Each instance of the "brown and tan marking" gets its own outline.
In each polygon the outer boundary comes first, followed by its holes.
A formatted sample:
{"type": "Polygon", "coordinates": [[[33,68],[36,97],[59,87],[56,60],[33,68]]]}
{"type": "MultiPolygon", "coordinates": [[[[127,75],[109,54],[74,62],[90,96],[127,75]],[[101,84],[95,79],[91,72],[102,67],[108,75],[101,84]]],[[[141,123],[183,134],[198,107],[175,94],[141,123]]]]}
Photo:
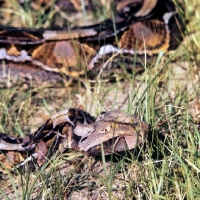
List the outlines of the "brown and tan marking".
{"type": "Polygon", "coordinates": [[[145,142],[149,131],[149,127],[147,123],[136,118],[135,116],[126,114],[122,112],[118,111],[103,112],[96,119],[86,112],[78,109],[70,108],[55,114],[49,119],[34,133],[24,138],[15,138],[1,133],[0,148],[2,152],[0,159],[3,167],[11,168],[18,165],[21,166],[35,158],[39,166],[43,164],[48,156],[54,154],[57,149],[72,149],[80,151],[90,155],[99,155],[102,151],[101,145],[103,145],[104,153],[109,154],[132,149],[140,144],[145,142]]]}

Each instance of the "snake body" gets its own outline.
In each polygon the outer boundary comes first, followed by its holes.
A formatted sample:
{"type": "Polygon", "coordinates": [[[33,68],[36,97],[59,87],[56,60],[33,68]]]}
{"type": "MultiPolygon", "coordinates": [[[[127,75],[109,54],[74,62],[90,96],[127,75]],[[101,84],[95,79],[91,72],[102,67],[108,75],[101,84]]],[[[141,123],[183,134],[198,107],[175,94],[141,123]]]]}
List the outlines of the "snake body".
{"type": "Polygon", "coordinates": [[[183,24],[180,17],[176,11],[175,6],[171,0],[163,1],[158,0],[132,1],[125,0],[119,2],[116,7],[116,14],[114,19],[108,19],[98,24],[88,26],[56,29],[28,29],[8,27],[0,27],[0,74],[1,86],[6,78],[10,76],[11,81],[16,82],[20,79],[27,82],[31,81],[39,85],[44,82],[49,82],[53,85],[62,80],[64,76],[69,77],[77,78],[87,74],[94,77],[103,69],[105,75],[109,75],[121,70],[119,62],[125,64],[126,70],[131,72],[134,71],[134,63],[141,63],[140,58],[144,56],[151,57],[161,52],[165,52],[176,48],[182,39],[183,24]]]}
{"type": "MultiPolygon", "coordinates": [[[[119,67],[117,62],[120,55],[124,55],[124,62],[127,70],[132,71],[135,62],[140,62],[133,59],[136,54],[138,57],[146,55],[151,56],[176,48],[182,39],[183,24],[179,15],[176,11],[175,6],[171,0],[162,1],[160,0],[120,0],[116,7],[116,16],[112,19],[108,19],[100,23],[89,26],[55,29],[28,29],[8,27],[0,27],[0,84],[3,85],[3,81],[9,77],[13,78],[13,82],[18,83],[18,78],[27,81],[34,81],[38,84],[48,81],[55,86],[57,82],[63,80],[63,76],[75,78],[81,77],[85,74],[93,74],[94,76],[102,70],[114,74],[119,67]]],[[[42,125],[35,133],[31,134],[24,138],[17,138],[1,133],[0,136],[0,144],[2,169],[11,168],[14,166],[21,166],[28,162],[34,158],[39,166],[43,164],[47,157],[58,150],[63,151],[63,149],[72,149],[83,152],[90,155],[100,155],[104,150],[104,154],[109,154],[132,149],[144,142],[147,137],[149,131],[149,127],[147,123],[138,119],[134,116],[117,111],[113,111],[101,113],[96,119],[86,112],[75,108],[71,108],[55,114],[42,125]]]]}
{"type": "Polygon", "coordinates": [[[0,136],[0,148],[2,152],[0,155],[0,160],[2,164],[2,171],[6,168],[11,168],[18,165],[22,166],[27,162],[35,158],[39,166],[42,165],[48,156],[52,155],[58,150],[62,151],[66,149],[73,149],[77,151],[80,151],[89,155],[100,155],[103,150],[105,155],[118,152],[132,149],[146,140],[149,130],[149,125],[145,122],[138,119],[134,116],[118,111],[102,112],[96,119],[86,112],[78,109],[70,108],[55,114],[50,118],[34,133],[24,138],[20,138],[10,137],[9,135],[1,133],[0,136]]]}

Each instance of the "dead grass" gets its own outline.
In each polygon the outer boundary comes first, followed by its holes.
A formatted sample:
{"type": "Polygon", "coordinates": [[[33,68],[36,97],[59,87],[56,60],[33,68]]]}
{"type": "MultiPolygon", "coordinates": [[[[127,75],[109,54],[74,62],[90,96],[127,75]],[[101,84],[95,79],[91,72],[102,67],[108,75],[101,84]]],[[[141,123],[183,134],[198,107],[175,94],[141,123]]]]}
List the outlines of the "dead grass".
{"type": "MultiPolygon", "coordinates": [[[[199,55],[200,45],[199,41],[200,35],[200,4],[197,0],[188,1],[184,0],[185,7],[184,18],[188,20],[186,35],[183,42],[177,50],[161,57],[151,68],[147,67],[143,75],[128,74],[124,81],[117,81],[113,83],[103,82],[92,84],[86,79],[81,79],[76,86],[69,88],[29,88],[16,86],[11,88],[0,89],[0,131],[14,135],[22,136],[35,130],[52,114],[69,107],[77,107],[82,108],[95,115],[104,110],[118,109],[144,118],[151,125],[151,131],[148,142],[140,148],[117,155],[106,156],[91,158],[72,151],[56,155],[40,169],[33,172],[26,172],[20,171],[1,177],[1,199],[180,199],[199,199],[200,171],[200,136],[199,132],[200,94],[199,72],[200,59],[199,55]]],[[[53,17],[56,12],[56,8],[52,7],[50,12],[43,16],[43,10],[32,10],[27,5],[23,8],[19,5],[18,1],[10,0],[9,8],[1,7],[1,13],[3,25],[16,25],[30,27],[50,26],[53,17]]],[[[105,19],[110,7],[106,4],[93,15],[90,13],[88,21],[105,19]],[[96,18],[90,17],[95,15],[96,18]]],[[[80,24],[85,24],[84,18],[80,24]]]]}

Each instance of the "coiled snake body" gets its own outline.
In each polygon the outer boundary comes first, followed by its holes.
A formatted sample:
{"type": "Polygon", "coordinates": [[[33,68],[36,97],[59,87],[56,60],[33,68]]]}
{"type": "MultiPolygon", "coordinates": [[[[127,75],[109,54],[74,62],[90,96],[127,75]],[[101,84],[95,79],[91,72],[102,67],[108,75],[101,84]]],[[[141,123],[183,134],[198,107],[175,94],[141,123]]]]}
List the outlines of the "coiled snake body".
{"type": "Polygon", "coordinates": [[[0,74],[1,86],[8,75],[11,82],[16,83],[20,79],[27,82],[31,81],[39,85],[44,82],[48,82],[54,85],[63,79],[63,76],[67,76],[77,78],[83,75],[88,74],[94,76],[103,70],[105,74],[117,73],[120,68],[120,62],[124,63],[127,71],[134,71],[134,63],[140,63],[139,59],[134,60],[133,58],[138,58],[144,55],[150,56],[157,55],[160,51],[165,52],[171,49],[175,49],[182,39],[182,32],[183,24],[178,14],[175,9],[175,6],[171,0],[164,1],[156,0],[135,1],[123,0],[118,3],[116,7],[117,13],[113,20],[109,19],[98,24],[89,26],[57,29],[56,30],[48,29],[40,29],[0,28],[0,61],[0,74]]]}
{"type": "MultiPolygon", "coordinates": [[[[119,2],[116,7],[117,13],[113,20],[109,19],[101,23],[89,26],[59,29],[55,30],[47,29],[32,29],[10,28],[0,27],[0,78],[1,82],[8,76],[17,76],[17,80],[20,79],[35,81],[38,85],[44,81],[48,81],[55,83],[63,78],[63,75],[76,78],[87,73],[95,75],[102,69],[107,72],[115,73],[116,62],[113,61],[120,54],[130,57],[125,59],[125,65],[128,59],[132,61],[131,65],[126,64],[128,70],[133,70],[133,55],[144,55],[151,56],[176,48],[182,39],[182,29],[183,25],[172,1],[150,0],[139,1],[133,0],[124,0],[119,2]],[[115,54],[114,59],[105,61],[111,54],[115,54]]],[[[32,158],[36,159],[38,164],[42,165],[50,152],[52,153],[59,149],[71,148],[85,153],[91,155],[99,155],[103,151],[107,154],[131,149],[139,144],[144,142],[149,132],[149,127],[147,123],[142,121],[131,115],[128,115],[118,111],[113,111],[101,113],[96,119],[84,111],[72,108],[70,108],[54,115],[49,119],[34,133],[24,138],[15,138],[2,133],[0,136],[0,149],[3,153],[0,155],[0,159],[3,169],[19,165],[23,165],[32,158]]]]}

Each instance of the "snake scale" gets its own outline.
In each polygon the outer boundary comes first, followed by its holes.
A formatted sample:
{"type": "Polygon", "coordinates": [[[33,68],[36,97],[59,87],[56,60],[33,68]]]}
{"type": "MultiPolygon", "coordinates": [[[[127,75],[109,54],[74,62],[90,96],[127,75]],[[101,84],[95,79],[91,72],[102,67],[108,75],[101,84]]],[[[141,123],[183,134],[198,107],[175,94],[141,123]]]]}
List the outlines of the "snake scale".
{"type": "MultiPolygon", "coordinates": [[[[5,88],[5,80],[10,76],[13,84],[17,84],[19,80],[26,81],[34,81],[36,86],[46,81],[55,84],[59,81],[63,80],[63,77],[68,77],[76,79],[86,74],[90,74],[94,77],[102,70],[107,74],[114,73],[120,68],[115,61],[121,55],[126,56],[124,61],[127,71],[132,72],[134,69],[134,64],[133,57],[139,57],[145,54],[150,57],[169,50],[177,48],[183,38],[182,34],[184,26],[173,2],[170,0],[163,1],[159,0],[121,0],[116,2],[116,13],[114,17],[93,25],[66,28],[48,29],[34,29],[7,27],[0,27],[0,85],[5,88]]],[[[20,138],[12,137],[2,133],[0,135],[0,160],[2,164],[2,170],[16,166],[22,166],[34,158],[39,165],[43,165],[45,158],[53,154],[56,150],[71,149],[83,152],[89,155],[100,155],[103,150],[106,155],[115,152],[129,150],[144,142],[147,137],[149,130],[149,125],[145,122],[138,119],[134,116],[118,111],[103,112],[96,119],[86,112],[75,108],[70,108],[55,114],[42,125],[35,133],[31,134],[24,138],[20,138]]],[[[69,6],[74,6],[77,10],[80,5],[74,2],[64,1],[69,6]]],[[[93,7],[86,1],[90,9],[93,7]]]]}

